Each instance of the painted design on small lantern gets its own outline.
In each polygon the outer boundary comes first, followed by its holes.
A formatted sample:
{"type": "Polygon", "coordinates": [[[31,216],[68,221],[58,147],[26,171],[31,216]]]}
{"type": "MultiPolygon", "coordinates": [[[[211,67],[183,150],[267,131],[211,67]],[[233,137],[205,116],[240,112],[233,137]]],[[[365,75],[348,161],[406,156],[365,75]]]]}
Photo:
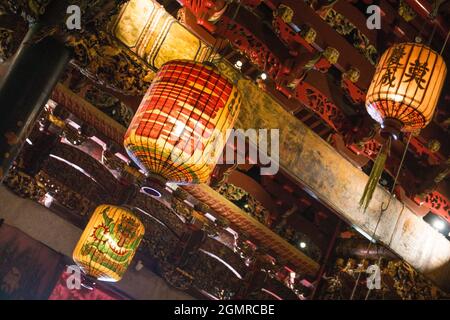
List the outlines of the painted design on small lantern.
{"type": "Polygon", "coordinates": [[[144,235],[145,231],[143,224],[139,220],[130,210],[120,207],[108,205],[102,205],[97,208],[93,214],[80,239],[73,253],[73,259],[87,275],[102,281],[108,281],[115,282],[120,280],[128,267],[144,235]]]}

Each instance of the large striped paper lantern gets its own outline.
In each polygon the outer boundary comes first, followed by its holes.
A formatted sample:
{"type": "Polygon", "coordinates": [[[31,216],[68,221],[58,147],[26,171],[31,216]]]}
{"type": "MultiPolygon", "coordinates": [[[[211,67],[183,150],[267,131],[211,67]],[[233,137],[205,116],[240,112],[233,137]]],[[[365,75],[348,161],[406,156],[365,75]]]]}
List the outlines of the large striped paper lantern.
{"type": "Polygon", "coordinates": [[[230,81],[211,66],[191,61],[175,60],[163,65],[155,77],[135,116],[132,121],[126,134],[124,145],[128,153],[135,163],[149,176],[159,177],[164,181],[176,183],[202,183],[208,181],[226,142],[227,129],[232,128],[239,112],[240,98],[237,88],[230,81]]]}
{"type": "Polygon", "coordinates": [[[83,271],[88,276],[103,281],[115,282],[120,280],[129,266],[144,235],[145,231],[143,224],[140,221],[129,209],[110,205],[101,205],[96,209],[86,227],[73,253],[73,260],[83,271]]]}
{"type": "Polygon", "coordinates": [[[423,44],[411,43],[401,43],[389,48],[383,55],[380,60],[366,97],[366,107],[370,116],[384,127],[389,127],[398,131],[410,132],[422,129],[430,122],[435,111],[446,76],[446,66],[442,56],[423,44]]]}

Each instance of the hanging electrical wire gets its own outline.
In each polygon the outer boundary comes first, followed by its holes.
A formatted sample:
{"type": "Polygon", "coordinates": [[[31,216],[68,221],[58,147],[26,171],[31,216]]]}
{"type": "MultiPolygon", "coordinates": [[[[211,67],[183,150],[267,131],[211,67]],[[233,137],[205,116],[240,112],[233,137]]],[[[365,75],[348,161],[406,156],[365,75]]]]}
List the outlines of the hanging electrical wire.
{"type": "MultiPolygon", "coordinates": [[[[383,215],[388,209],[394,196],[394,191],[402,168],[405,160],[412,136],[412,133],[410,133],[403,153],[401,161],[394,180],[393,184],[389,193],[389,198],[386,206],[383,208],[384,202],[381,204],[380,213],[375,227],[371,237],[375,239],[377,231],[383,215]]],[[[350,297],[350,300],[353,300],[355,294],[361,278],[362,272],[359,273],[350,297]]],[[[369,242],[368,246],[365,253],[363,257],[363,262],[365,261],[369,253],[373,243],[369,242]]],[[[403,211],[403,208],[399,215],[399,217],[395,226],[391,237],[391,241],[394,234],[395,234],[397,227],[399,218],[403,211]]],[[[368,298],[370,292],[370,288],[368,293],[366,299],[368,298]]],[[[379,260],[378,265],[381,264],[379,260]]]]}

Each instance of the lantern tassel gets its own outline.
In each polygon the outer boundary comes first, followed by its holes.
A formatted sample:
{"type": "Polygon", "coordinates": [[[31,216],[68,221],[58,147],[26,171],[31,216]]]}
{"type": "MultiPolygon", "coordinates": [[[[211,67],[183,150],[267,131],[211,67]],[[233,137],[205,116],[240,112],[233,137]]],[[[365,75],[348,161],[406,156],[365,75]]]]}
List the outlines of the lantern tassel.
{"type": "Polygon", "coordinates": [[[363,207],[365,212],[368,207],[372,199],[373,195],[378,183],[384,169],[385,164],[390,151],[391,143],[391,137],[389,137],[385,144],[382,147],[375,161],[368,181],[365,187],[364,192],[359,202],[360,208],[363,207]]]}

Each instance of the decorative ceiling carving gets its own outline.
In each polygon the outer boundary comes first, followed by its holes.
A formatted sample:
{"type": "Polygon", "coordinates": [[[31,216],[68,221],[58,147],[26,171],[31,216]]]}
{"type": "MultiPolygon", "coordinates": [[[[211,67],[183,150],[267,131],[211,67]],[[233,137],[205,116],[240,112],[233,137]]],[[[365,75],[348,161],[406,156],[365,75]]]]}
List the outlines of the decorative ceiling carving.
{"type": "Polygon", "coordinates": [[[150,84],[153,76],[153,70],[136,56],[129,55],[119,42],[103,31],[94,34],[72,35],[68,37],[66,43],[73,48],[75,59],[74,63],[80,70],[85,75],[92,80],[115,91],[128,95],[144,95],[150,84]]]}
{"type": "Polygon", "coordinates": [[[17,14],[21,16],[29,21],[36,21],[39,17],[45,13],[46,8],[52,0],[7,0],[2,2],[0,5],[0,12],[5,13],[12,13],[17,14]]]}

